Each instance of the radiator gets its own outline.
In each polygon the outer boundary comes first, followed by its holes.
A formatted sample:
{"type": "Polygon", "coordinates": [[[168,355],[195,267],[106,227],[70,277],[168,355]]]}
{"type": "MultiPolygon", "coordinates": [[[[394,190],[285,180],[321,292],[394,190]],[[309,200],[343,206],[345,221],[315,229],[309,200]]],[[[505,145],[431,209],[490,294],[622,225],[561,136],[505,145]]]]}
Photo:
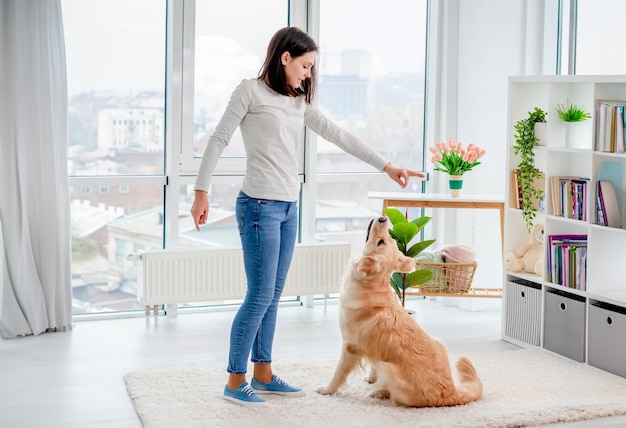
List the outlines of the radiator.
{"type": "MultiPolygon", "coordinates": [[[[137,300],[146,306],[146,315],[151,305],[217,301],[243,299],[246,292],[246,280],[243,264],[243,256],[240,248],[228,248],[220,247],[207,249],[188,249],[154,250],[129,255],[128,260],[138,261],[138,279],[137,300]]],[[[299,296],[338,293],[342,276],[350,258],[350,245],[346,243],[316,243],[312,244],[297,244],[282,296],[299,296]]],[[[155,306],[155,315],[158,310],[155,306]]]]}

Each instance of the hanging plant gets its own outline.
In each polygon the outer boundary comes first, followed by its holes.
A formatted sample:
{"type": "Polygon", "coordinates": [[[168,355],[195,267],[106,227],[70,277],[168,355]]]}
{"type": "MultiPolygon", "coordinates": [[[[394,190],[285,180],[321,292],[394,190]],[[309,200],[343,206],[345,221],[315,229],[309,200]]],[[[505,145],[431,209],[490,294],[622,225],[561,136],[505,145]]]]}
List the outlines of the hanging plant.
{"type": "Polygon", "coordinates": [[[541,200],[544,196],[544,191],[535,187],[533,182],[540,177],[540,172],[535,166],[535,155],[534,148],[539,144],[534,132],[535,123],[540,122],[546,122],[546,117],[547,113],[536,107],[529,113],[527,118],[518,121],[515,125],[515,143],[513,147],[514,153],[521,158],[518,165],[519,173],[517,177],[520,194],[520,201],[522,213],[528,232],[532,229],[536,215],[535,200],[541,200]]]}

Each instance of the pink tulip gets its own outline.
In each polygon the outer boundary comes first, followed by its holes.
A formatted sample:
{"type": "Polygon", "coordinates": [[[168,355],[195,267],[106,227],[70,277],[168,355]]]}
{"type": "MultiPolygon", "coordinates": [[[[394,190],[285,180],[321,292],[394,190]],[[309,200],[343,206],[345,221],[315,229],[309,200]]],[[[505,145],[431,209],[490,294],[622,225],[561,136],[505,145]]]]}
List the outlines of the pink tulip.
{"type": "Polygon", "coordinates": [[[471,143],[465,148],[462,142],[450,139],[447,143],[441,142],[436,143],[428,149],[433,155],[431,159],[432,162],[438,170],[450,173],[452,171],[458,172],[460,167],[460,174],[472,170],[479,158],[485,155],[486,151],[475,144],[471,143]]]}

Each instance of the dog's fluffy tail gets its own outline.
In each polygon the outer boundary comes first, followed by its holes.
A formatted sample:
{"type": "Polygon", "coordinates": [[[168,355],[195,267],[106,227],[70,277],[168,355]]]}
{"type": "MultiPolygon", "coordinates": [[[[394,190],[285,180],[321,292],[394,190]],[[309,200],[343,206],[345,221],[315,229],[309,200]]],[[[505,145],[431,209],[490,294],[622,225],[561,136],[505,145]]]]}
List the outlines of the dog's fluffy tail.
{"type": "Polygon", "coordinates": [[[456,364],[459,376],[460,383],[456,388],[456,392],[453,403],[449,403],[452,405],[462,405],[478,399],[482,396],[483,386],[481,381],[473,365],[467,357],[460,357],[456,364]]]}

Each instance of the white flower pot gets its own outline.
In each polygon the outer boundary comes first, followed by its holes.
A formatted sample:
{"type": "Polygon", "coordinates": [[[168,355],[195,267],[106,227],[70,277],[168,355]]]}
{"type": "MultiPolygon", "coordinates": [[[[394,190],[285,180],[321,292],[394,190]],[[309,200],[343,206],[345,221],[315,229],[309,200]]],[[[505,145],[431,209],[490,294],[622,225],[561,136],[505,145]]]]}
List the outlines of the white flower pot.
{"type": "Polygon", "coordinates": [[[538,141],[538,145],[545,146],[547,143],[547,123],[545,122],[535,122],[534,127],[534,134],[538,141]]]}
{"type": "Polygon", "coordinates": [[[573,149],[590,149],[591,142],[587,140],[586,134],[584,131],[585,126],[584,122],[564,122],[565,126],[565,147],[573,149]]]}

